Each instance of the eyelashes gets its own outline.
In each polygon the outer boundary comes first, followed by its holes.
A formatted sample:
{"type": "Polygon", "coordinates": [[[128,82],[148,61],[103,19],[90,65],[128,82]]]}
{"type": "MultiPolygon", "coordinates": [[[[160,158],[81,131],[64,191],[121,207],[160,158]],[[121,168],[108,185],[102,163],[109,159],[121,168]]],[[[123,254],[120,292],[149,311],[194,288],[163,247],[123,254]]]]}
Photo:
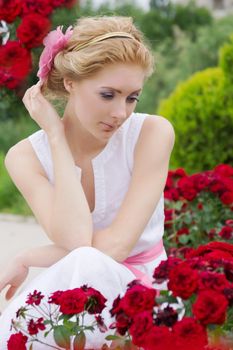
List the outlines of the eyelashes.
{"type": "MultiPolygon", "coordinates": [[[[110,100],[114,98],[114,95],[109,93],[100,93],[100,94],[103,99],[110,100]]],[[[132,103],[136,101],[139,102],[139,98],[135,96],[134,97],[132,96],[133,97],[129,97],[128,96],[127,101],[129,101],[129,103],[132,103]]]]}

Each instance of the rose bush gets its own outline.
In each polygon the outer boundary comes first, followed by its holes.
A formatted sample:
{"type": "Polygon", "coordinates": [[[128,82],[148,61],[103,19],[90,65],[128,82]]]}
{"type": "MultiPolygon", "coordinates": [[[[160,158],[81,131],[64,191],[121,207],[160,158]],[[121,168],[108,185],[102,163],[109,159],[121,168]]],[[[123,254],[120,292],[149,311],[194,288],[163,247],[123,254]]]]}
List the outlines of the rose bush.
{"type": "Polygon", "coordinates": [[[231,219],[233,214],[233,169],[230,165],[224,164],[220,164],[212,170],[188,176],[184,169],[178,169],[173,171],[169,171],[165,189],[165,244],[169,252],[178,248],[196,247],[201,243],[207,243],[213,240],[227,241],[233,244],[233,220],[231,219]]]}
{"type": "Polygon", "coordinates": [[[160,291],[160,295],[154,288],[149,288],[141,284],[139,280],[135,280],[128,284],[127,290],[123,296],[118,295],[113,302],[110,314],[115,320],[110,326],[108,330],[100,313],[105,307],[106,300],[100,292],[86,285],[71,290],[54,292],[49,298],[47,303],[55,308],[48,313],[48,307],[42,309],[45,296],[37,291],[29,294],[25,305],[18,310],[16,320],[12,320],[12,327],[18,332],[11,335],[8,344],[8,349],[13,350],[16,343],[18,348],[25,350],[28,343],[32,345],[29,349],[33,349],[33,342],[37,341],[46,345],[46,336],[52,332],[56,346],[49,344],[50,348],[61,349],[70,349],[73,341],[74,349],[85,349],[86,333],[98,326],[101,332],[115,330],[114,334],[106,336],[106,340],[112,341],[111,345],[103,344],[102,350],[112,349],[177,350],[221,350],[219,349],[230,350],[233,345],[232,333],[233,325],[233,247],[230,243],[218,242],[213,242],[194,249],[179,254],[179,258],[171,256],[154,270],[153,278],[156,283],[167,282],[168,290],[160,291]],[[80,324],[79,320],[84,318],[87,313],[94,315],[95,322],[91,325],[80,324]],[[31,318],[29,306],[38,311],[38,317],[31,318]],[[45,341],[38,337],[39,332],[45,335],[45,341]]]}
{"type": "Polygon", "coordinates": [[[0,86],[5,87],[12,90],[18,88],[23,82],[31,71],[33,59],[32,57],[33,49],[41,45],[45,37],[51,28],[51,21],[50,16],[56,8],[64,6],[67,7],[71,7],[77,3],[77,0],[24,0],[0,0],[0,26],[3,26],[2,35],[5,34],[1,39],[0,54],[0,86]]]}
{"type": "Polygon", "coordinates": [[[15,349],[26,350],[28,344],[33,344],[39,334],[44,334],[46,343],[46,335],[51,331],[58,349],[68,349],[73,340],[74,349],[85,349],[86,333],[97,326],[101,332],[112,330],[112,335],[106,336],[106,340],[112,341],[110,346],[103,344],[102,350],[114,349],[137,350],[141,349],[148,350],[231,350],[233,346],[233,276],[232,211],[233,207],[231,199],[232,190],[233,168],[228,165],[219,165],[214,169],[205,173],[188,176],[182,168],[169,173],[165,190],[165,203],[167,244],[169,255],[168,259],[162,262],[154,271],[153,277],[156,284],[166,283],[167,289],[159,292],[140,284],[138,280],[132,281],[123,296],[118,296],[113,302],[110,314],[114,319],[113,323],[107,328],[101,315],[106,299],[97,291],[93,288],[86,286],[66,291],[57,291],[50,295],[47,303],[57,308],[56,318],[59,319],[59,323],[52,322],[50,317],[44,318],[39,312],[37,318],[29,319],[29,306],[35,308],[40,307],[45,298],[40,292],[36,291],[28,296],[26,306],[22,306],[17,313],[17,319],[12,321],[12,327],[18,332],[11,335],[8,344],[8,349],[15,349]],[[92,325],[77,326],[77,319],[84,317],[85,313],[94,314],[94,321],[92,325]],[[20,321],[24,320],[24,328],[20,321]],[[25,319],[27,327],[25,331],[25,319]]]}
{"type": "Polygon", "coordinates": [[[84,349],[86,338],[85,331],[92,331],[96,325],[102,333],[107,329],[100,314],[105,307],[106,298],[101,293],[93,288],[84,285],[79,288],[63,291],[57,291],[51,294],[45,304],[44,300],[45,296],[40,292],[35,290],[34,292],[29,294],[26,301],[26,305],[22,306],[16,313],[16,320],[12,320],[12,328],[20,331],[11,335],[8,342],[8,350],[18,349],[23,350],[27,349],[27,344],[30,344],[30,349],[33,349],[33,343],[36,342],[55,349],[69,349],[72,345],[74,350],[84,349]],[[45,339],[51,331],[56,345],[56,346],[48,343],[37,337],[40,332],[44,332],[45,339]],[[85,314],[90,314],[94,315],[95,321],[90,325],[85,325],[85,314]],[[34,315],[38,313],[38,318],[34,315]],[[32,319],[32,314],[35,316],[32,319]]]}

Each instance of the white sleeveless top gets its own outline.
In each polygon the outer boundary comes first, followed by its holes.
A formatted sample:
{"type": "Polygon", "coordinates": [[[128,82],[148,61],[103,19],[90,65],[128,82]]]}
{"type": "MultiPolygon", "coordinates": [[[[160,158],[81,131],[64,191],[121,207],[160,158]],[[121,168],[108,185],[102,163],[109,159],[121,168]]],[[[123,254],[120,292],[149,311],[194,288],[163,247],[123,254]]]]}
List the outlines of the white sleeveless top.
{"type": "MultiPolygon", "coordinates": [[[[128,189],[131,178],[134,158],[134,151],[142,126],[147,114],[137,113],[132,113],[131,115],[112,136],[103,150],[96,157],[92,159],[92,163],[94,175],[95,193],[95,207],[92,213],[94,231],[98,229],[102,229],[110,225],[117,213],[122,203],[128,189]]],[[[164,197],[163,193],[153,214],[147,224],[136,245],[129,255],[132,256],[150,248],[155,244],[161,240],[164,232],[164,197]]],[[[44,169],[51,184],[54,184],[53,165],[49,142],[46,134],[43,130],[39,130],[28,137],[37,156],[44,169]]],[[[76,165],[77,173],[81,178],[81,168],[76,165]]]]}

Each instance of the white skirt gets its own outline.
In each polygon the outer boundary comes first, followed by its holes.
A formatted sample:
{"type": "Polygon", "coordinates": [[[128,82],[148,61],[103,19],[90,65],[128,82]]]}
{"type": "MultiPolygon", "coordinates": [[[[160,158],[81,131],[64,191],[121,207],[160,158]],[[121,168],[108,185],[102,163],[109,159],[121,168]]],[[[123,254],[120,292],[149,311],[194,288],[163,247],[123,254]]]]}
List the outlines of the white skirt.
{"type": "MultiPolygon", "coordinates": [[[[113,259],[95,248],[91,247],[81,247],[74,250],[55,264],[46,269],[27,285],[25,289],[17,296],[13,300],[3,312],[0,318],[0,350],[7,350],[7,340],[14,331],[10,331],[11,319],[16,319],[16,312],[20,307],[24,305],[29,293],[33,293],[34,290],[40,291],[46,296],[45,301],[51,293],[57,290],[64,290],[77,288],[85,284],[96,289],[102,293],[107,300],[106,305],[101,314],[107,327],[114,321],[109,312],[112,307],[113,300],[119,295],[123,296],[126,290],[128,283],[135,279],[134,274],[126,267],[122,264],[117,262],[113,259]]],[[[105,343],[110,346],[111,342],[104,339],[108,334],[114,334],[115,330],[110,330],[102,334],[95,326],[95,332],[86,331],[86,344],[85,348],[89,349],[93,348],[98,349],[105,343]]],[[[55,345],[52,334],[44,338],[39,332],[38,337],[42,341],[50,344],[55,345]]],[[[44,350],[46,346],[37,342],[33,342],[33,350],[44,350]]],[[[94,315],[85,315],[85,324],[88,325],[95,321],[94,315]]],[[[158,260],[157,258],[154,266],[157,266],[161,260],[166,260],[165,252],[158,260]]]]}

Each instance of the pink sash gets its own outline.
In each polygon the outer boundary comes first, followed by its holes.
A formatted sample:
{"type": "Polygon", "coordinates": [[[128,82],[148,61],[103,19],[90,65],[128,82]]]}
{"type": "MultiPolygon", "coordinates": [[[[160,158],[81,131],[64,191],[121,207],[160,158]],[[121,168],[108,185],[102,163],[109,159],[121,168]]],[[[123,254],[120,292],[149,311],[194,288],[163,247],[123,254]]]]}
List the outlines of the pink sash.
{"type": "Polygon", "coordinates": [[[152,281],[153,281],[152,276],[149,276],[136,268],[132,265],[138,265],[146,263],[154,260],[161,255],[164,249],[163,242],[162,238],[158,243],[155,244],[152,248],[135,255],[129,257],[122,262],[122,264],[126,266],[134,274],[136,278],[141,280],[141,284],[142,283],[148,287],[153,288],[152,281]]]}

